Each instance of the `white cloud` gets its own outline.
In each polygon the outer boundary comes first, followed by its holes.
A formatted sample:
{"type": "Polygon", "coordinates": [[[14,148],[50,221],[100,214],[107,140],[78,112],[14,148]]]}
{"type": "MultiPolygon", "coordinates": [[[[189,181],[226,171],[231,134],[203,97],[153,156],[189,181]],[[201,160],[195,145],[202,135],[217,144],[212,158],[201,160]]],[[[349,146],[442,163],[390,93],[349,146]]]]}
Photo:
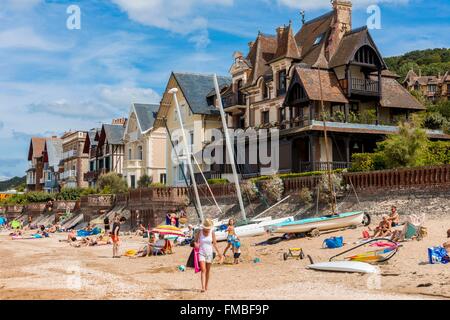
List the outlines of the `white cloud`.
{"type": "Polygon", "coordinates": [[[197,47],[204,47],[209,43],[209,39],[207,29],[208,22],[205,18],[198,14],[204,6],[232,6],[235,0],[141,0],[137,0],[133,1],[125,0],[110,0],[119,6],[123,11],[127,12],[129,18],[142,24],[149,26],[155,27],[184,35],[195,34],[188,39],[195,43],[197,47]]]}
{"type": "Polygon", "coordinates": [[[36,33],[29,27],[22,27],[0,31],[0,48],[32,49],[38,50],[49,51],[55,51],[64,50],[66,47],[49,41],[44,38],[36,33]]]}
{"type": "MultiPolygon", "coordinates": [[[[330,0],[313,0],[315,1],[307,0],[277,0],[279,4],[292,8],[308,10],[323,9],[327,9],[331,8],[330,0]]],[[[357,8],[366,7],[372,4],[391,4],[395,5],[400,4],[408,4],[410,0],[352,0],[353,7],[357,8]]]]}

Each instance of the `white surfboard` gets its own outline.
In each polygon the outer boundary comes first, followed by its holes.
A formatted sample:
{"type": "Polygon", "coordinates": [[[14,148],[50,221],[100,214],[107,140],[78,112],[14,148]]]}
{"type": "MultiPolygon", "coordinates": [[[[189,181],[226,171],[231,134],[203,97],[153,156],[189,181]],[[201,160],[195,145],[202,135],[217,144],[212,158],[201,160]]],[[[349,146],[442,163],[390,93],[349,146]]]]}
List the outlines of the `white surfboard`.
{"type": "Polygon", "coordinates": [[[326,271],[341,272],[364,273],[379,273],[379,269],[376,267],[367,263],[354,261],[335,261],[331,262],[327,262],[312,264],[307,267],[314,270],[326,271]]]}

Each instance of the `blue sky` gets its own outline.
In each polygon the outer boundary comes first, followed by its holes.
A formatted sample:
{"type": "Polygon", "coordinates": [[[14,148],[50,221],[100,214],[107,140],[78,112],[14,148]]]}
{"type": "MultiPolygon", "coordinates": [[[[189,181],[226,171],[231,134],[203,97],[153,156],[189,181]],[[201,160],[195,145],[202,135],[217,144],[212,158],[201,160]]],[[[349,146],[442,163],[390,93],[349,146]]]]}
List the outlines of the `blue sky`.
{"type": "MultiPolygon", "coordinates": [[[[273,34],[276,27],[292,20],[296,30],[301,26],[299,10],[306,9],[306,18],[311,19],[328,11],[330,7],[330,0],[77,0],[0,0],[0,178],[23,175],[27,165],[26,157],[30,137],[34,135],[43,136],[58,134],[70,129],[89,129],[117,117],[126,116],[131,102],[158,103],[171,70],[227,74],[235,50],[247,52],[247,43],[255,38],[258,31],[273,34]],[[81,30],[66,29],[67,7],[74,4],[81,8],[81,30]]],[[[353,0],[353,27],[366,25],[368,5],[378,3],[381,9],[382,30],[373,30],[372,35],[384,56],[398,55],[415,49],[450,47],[450,2],[446,0],[353,0]]]]}

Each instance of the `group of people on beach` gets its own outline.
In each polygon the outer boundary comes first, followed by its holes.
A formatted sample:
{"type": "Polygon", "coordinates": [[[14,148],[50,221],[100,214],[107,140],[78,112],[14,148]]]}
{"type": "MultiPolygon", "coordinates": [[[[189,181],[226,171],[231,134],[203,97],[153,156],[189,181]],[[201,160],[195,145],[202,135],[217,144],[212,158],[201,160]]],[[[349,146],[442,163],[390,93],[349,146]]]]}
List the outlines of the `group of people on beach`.
{"type": "Polygon", "coordinates": [[[396,206],[392,206],[391,211],[389,215],[385,214],[382,217],[382,219],[378,226],[376,227],[372,236],[373,238],[390,236],[393,232],[392,228],[396,227],[400,225],[400,217],[396,206]]]}

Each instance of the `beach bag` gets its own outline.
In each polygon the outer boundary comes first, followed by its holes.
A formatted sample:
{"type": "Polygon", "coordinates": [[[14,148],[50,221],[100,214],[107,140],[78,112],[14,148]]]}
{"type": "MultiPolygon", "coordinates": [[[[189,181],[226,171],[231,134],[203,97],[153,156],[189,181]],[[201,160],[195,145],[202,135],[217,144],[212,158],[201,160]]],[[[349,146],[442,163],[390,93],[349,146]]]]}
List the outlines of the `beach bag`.
{"type": "Polygon", "coordinates": [[[343,237],[333,237],[324,240],[323,245],[324,248],[328,248],[332,249],[339,248],[343,246],[343,237]]]}
{"type": "Polygon", "coordinates": [[[194,265],[195,273],[197,273],[201,271],[199,263],[199,250],[198,248],[194,248],[194,265]]]}
{"type": "Polygon", "coordinates": [[[450,260],[449,256],[445,248],[441,247],[442,246],[438,246],[436,247],[432,247],[428,248],[428,252],[429,262],[431,264],[438,264],[442,263],[443,264],[447,264],[450,260]]]}

